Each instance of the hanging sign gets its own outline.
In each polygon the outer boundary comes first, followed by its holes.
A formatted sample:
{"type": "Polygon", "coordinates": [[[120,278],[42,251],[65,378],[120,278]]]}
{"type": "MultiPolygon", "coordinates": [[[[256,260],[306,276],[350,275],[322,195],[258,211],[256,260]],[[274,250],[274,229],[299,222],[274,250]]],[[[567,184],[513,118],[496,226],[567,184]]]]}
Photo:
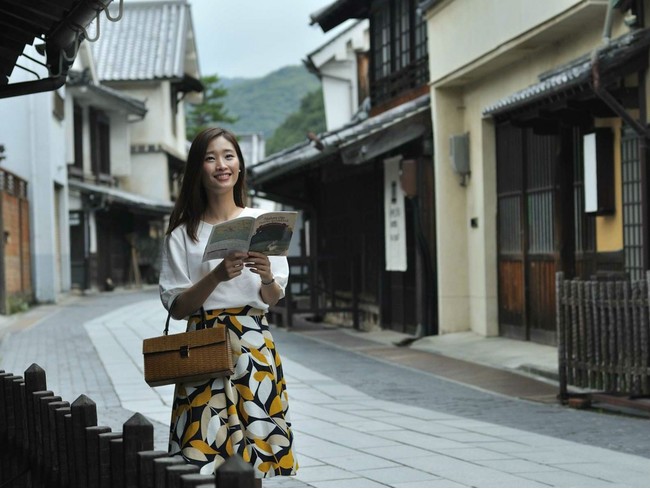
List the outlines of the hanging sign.
{"type": "Polygon", "coordinates": [[[400,181],[400,167],[401,157],[390,158],[384,161],[384,184],[385,240],[385,259],[387,271],[407,271],[406,232],[404,196],[400,181]]]}

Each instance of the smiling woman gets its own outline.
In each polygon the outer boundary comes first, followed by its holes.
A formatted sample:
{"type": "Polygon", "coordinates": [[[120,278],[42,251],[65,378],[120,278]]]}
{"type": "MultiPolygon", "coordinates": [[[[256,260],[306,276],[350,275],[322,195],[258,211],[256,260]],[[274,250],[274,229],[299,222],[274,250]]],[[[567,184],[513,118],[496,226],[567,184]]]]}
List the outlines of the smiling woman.
{"type": "Polygon", "coordinates": [[[171,216],[163,251],[159,285],[163,304],[175,319],[188,318],[187,331],[194,331],[204,315],[208,326],[226,325],[233,351],[234,375],[180,384],[175,389],[170,430],[169,451],[200,467],[201,473],[211,474],[229,456],[239,454],[252,465],[258,479],[280,475],[295,475],[298,467],[293,451],[293,434],[288,409],[288,399],[281,361],[264,314],[283,297],[289,274],[287,257],[266,255],[255,252],[234,252],[221,259],[203,261],[203,252],[214,225],[245,216],[257,217],[265,211],[245,207],[245,163],[235,135],[224,129],[210,127],[197,135],[190,148],[180,193],[171,216]]]}

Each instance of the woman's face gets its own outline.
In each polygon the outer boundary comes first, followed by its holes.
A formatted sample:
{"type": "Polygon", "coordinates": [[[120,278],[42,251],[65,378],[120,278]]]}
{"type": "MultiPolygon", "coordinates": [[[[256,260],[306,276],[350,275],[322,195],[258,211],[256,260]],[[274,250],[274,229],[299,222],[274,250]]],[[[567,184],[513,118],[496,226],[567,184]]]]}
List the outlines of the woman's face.
{"type": "Polygon", "coordinates": [[[202,168],[202,182],[207,192],[215,191],[221,193],[227,191],[232,192],[240,174],[239,171],[240,163],[234,145],[228,141],[225,137],[219,136],[211,141],[204,156],[202,168]]]}

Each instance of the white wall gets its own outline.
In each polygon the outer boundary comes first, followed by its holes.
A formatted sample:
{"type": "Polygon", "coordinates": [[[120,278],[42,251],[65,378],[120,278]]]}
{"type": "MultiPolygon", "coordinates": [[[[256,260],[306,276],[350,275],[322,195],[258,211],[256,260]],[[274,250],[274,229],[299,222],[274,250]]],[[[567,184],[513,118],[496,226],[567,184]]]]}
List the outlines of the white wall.
{"type": "Polygon", "coordinates": [[[341,33],[309,55],[312,62],[319,71],[321,80],[324,100],[327,131],[339,128],[350,121],[362,101],[358,100],[358,79],[357,52],[367,52],[370,46],[369,39],[369,22],[365,20],[355,24],[349,29],[341,33]]]}
{"type": "Polygon", "coordinates": [[[121,181],[123,189],[128,191],[154,200],[163,201],[168,201],[171,199],[169,186],[168,174],[167,155],[161,151],[156,153],[132,154],[132,171],[129,177],[121,181]]]}
{"type": "MultiPolygon", "coordinates": [[[[59,273],[54,243],[57,236],[61,237],[68,234],[68,216],[59,215],[60,232],[56,233],[55,204],[55,182],[65,186],[67,179],[65,156],[65,133],[64,124],[53,116],[53,101],[54,93],[50,92],[0,99],[0,141],[6,145],[6,157],[1,166],[28,181],[28,195],[30,206],[32,269],[32,278],[36,301],[41,302],[54,302],[61,291],[69,289],[69,275],[59,273]]],[[[10,83],[30,80],[34,77],[16,68],[10,79],[10,83]]],[[[61,239],[59,245],[62,255],[62,263],[69,263],[69,245],[67,239],[61,239]]],[[[59,209],[68,208],[61,205],[61,199],[59,195],[59,209]]]]}

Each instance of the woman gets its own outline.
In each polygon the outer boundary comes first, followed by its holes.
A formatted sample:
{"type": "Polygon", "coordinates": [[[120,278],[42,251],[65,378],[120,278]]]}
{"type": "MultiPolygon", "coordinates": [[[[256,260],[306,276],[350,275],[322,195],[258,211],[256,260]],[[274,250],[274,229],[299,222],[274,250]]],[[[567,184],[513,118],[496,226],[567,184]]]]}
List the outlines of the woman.
{"type": "Polygon", "coordinates": [[[201,467],[201,473],[211,474],[229,456],[238,453],[254,466],[256,478],[295,474],[298,467],[293,454],[293,436],[288,415],[288,400],[281,362],[263,313],[283,297],[289,271],[286,257],[268,257],[260,253],[235,252],[223,259],[202,262],[203,251],[213,225],[242,216],[257,216],[264,211],[246,207],[245,164],[237,139],[230,131],[213,127],[197,135],[191,146],[179,196],[171,215],[164,246],[159,285],[162,303],[175,319],[189,317],[187,330],[193,330],[200,321],[199,309],[204,306],[209,326],[216,322],[227,325],[235,357],[235,373],[229,377],[177,385],[172,408],[169,453],[182,455],[187,461],[201,467]]]}

